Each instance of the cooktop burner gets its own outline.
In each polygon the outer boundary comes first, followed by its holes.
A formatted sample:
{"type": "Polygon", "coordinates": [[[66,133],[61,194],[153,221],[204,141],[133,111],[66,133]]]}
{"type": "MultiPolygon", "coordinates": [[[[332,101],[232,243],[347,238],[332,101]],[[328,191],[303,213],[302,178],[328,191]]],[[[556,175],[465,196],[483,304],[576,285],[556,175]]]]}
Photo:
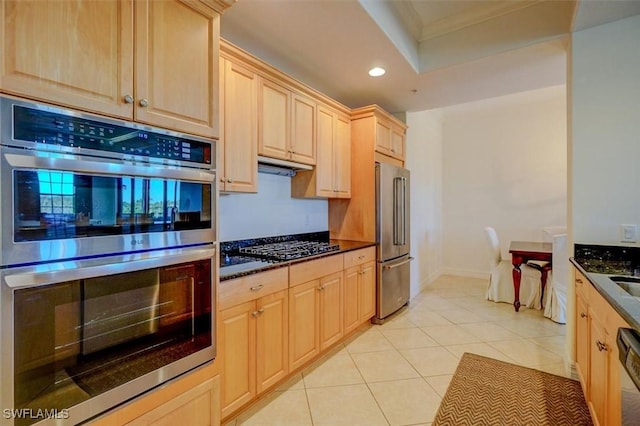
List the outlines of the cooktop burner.
{"type": "Polygon", "coordinates": [[[253,256],[265,259],[277,261],[283,261],[296,259],[339,250],[339,245],[326,242],[310,241],[289,241],[255,246],[239,248],[240,253],[249,256],[253,256]]]}

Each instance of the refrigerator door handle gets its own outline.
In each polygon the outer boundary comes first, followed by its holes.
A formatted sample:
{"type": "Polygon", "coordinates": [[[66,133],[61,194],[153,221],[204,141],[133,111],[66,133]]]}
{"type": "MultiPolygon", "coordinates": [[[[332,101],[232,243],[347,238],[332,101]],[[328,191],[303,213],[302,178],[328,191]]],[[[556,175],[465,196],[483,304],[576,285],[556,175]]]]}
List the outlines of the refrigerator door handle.
{"type": "Polygon", "coordinates": [[[401,266],[408,263],[414,259],[413,257],[410,257],[404,261],[394,264],[390,265],[386,265],[382,267],[385,269],[393,269],[397,267],[401,266]]]}
{"type": "Polygon", "coordinates": [[[394,245],[406,245],[406,178],[402,177],[396,177],[394,180],[394,215],[393,219],[394,223],[394,245]]]}

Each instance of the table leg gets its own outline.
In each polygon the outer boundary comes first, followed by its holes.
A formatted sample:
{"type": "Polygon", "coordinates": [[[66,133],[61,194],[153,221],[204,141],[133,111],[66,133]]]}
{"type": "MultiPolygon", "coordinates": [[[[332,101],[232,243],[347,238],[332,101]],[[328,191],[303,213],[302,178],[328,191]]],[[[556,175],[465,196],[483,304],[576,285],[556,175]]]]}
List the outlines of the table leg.
{"type": "Polygon", "coordinates": [[[521,271],[520,267],[521,263],[514,263],[513,266],[514,266],[512,274],[514,287],[514,302],[513,304],[516,312],[518,312],[521,305],[519,299],[519,295],[521,280],[521,271]]]}

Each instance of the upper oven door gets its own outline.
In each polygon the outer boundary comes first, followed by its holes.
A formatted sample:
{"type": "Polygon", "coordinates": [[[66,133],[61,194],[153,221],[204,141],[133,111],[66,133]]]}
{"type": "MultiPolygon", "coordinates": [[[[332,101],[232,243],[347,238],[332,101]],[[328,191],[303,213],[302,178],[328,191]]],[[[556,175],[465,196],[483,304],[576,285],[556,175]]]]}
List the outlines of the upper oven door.
{"type": "Polygon", "coordinates": [[[16,148],[2,147],[0,151],[1,203],[2,266],[9,266],[122,253],[204,244],[215,241],[215,172],[204,170],[146,165],[130,165],[97,158],[88,158],[62,153],[39,152],[16,148]]]}

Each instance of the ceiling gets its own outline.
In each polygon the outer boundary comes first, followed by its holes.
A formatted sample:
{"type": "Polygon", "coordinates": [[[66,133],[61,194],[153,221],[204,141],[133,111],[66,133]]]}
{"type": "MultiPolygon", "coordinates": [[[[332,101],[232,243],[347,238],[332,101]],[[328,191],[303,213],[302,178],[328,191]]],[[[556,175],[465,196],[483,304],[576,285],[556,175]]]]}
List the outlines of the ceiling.
{"type": "Polygon", "coordinates": [[[570,33],[640,13],[640,0],[278,0],[239,0],[221,16],[221,37],[351,108],[375,103],[392,113],[431,109],[566,83],[566,52],[570,33]],[[383,77],[372,78],[366,73],[372,66],[381,66],[388,71],[383,77]]]}

